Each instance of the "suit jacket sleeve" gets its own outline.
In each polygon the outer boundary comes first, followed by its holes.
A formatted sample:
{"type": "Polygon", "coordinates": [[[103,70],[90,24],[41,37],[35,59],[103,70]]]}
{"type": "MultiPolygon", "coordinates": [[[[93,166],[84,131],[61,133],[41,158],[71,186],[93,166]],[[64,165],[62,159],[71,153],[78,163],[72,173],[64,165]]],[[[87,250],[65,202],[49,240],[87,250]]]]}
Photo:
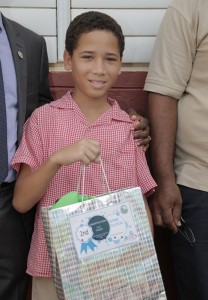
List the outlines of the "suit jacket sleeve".
{"type": "Polygon", "coordinates": [[[44,37],[42,40],[42,51],[40,69],[40,76],[39,95],[39,104],[38,106],[48,103],[52,100],[52,97],[50,91],[48,79],[49,69],[48,58],[46,44],[44,37]]]}

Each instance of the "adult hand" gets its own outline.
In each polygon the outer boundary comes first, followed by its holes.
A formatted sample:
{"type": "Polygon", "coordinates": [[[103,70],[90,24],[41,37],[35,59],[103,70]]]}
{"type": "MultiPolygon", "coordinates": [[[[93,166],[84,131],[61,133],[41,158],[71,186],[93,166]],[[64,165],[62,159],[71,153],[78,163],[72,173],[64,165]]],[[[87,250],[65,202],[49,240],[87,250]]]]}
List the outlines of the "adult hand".
{"type": "Polygon", "coordinates": [[[149,203],[152,214],[153,221],[155,225],[167,228],[176,233],[178,229],[177,227],[181,225],[180,222],[182,202],[181,194],[179,189],[176,183],[175,182],[171,183],[167,181],[167,182],[163,184],[159,184],[155,192],[151,197],[149,203]]]}
{"type": "Polygon", "coordinates": [[[147,150],[148,149],[151,138],[149,134],[150,132],[149,121],[147,118],[143,117],[136,113],[136,112],[133,108],[129,108],[131,109],[128,109],[128,112],[131,120],[134,121],[134,124],[132,124],[132,128],[134,136],[134,138],[138,140],[137,144],[140,146],[144,146],[145,150],[147,150]]]}

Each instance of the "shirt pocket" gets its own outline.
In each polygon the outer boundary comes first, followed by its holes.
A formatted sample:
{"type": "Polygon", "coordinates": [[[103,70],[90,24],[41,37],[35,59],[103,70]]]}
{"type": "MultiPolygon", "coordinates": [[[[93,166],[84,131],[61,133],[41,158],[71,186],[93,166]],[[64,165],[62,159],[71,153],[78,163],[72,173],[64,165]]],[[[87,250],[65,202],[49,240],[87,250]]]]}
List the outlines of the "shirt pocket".
{"type": "Polygon", "coordinates": [[[112,181],[117,184],[117,188],[126,188],[132,186],[136,186],[137,184],[136,166],[135,159],[135,147],[133,143],[126,143],[124,144],[120,144],[116,151],[115,156],[114,158],[112,168],[117,171],[115,171],[114,178],[111,178],[112,181]]]}
{"type": "Polygon", "coordinates": [[[122,156],[125,155],[133,155],[134,157],[134,145],[132,143],[128,142],[128,143],[119,144],[118,147],[117,151],[118,155],[122,156]]]}

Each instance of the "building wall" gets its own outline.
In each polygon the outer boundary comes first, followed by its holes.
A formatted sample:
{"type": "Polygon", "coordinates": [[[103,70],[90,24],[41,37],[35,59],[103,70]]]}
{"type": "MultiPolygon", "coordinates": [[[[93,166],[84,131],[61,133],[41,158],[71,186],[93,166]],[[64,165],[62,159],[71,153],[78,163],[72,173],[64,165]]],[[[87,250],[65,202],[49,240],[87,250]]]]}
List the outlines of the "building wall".
{"type": "Polygon", "coordinates": [[[28,0],[0,0],[0,11],[6,16],[14,20],[44,36],[46,40],[50,64],[57,64],[63,62],[63,57],[65,33],[69,23],[74,17],[83,12],[89,10],[98,10],[108,14],[115,18],[119,23],[122,26],[126,41],[126,47],[123,59],[125,65],[137,65],[148,64],[151,56],[153,46],[158,29],[166,9],[171,0],[104,0],[28,0]]]}

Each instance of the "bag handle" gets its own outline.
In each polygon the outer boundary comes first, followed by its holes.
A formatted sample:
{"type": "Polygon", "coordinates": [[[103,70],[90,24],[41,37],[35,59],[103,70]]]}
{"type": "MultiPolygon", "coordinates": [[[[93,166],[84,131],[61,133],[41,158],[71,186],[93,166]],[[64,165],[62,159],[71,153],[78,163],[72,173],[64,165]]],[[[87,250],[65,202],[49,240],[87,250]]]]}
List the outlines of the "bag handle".
{"type": "MultiPolygon", "coordinates": [[[[83,203],[84,198],[84,194],[85,178],[86,167],[83,163],[81,166],[80,177],[77,188],[77,192],[79,189],[81,184],[81,189],[82,201],[83,203]],[[82,183],[80,182],[81,180],[82,178],[82,183]]],[[[109,194],[111,193],[110,190],[106,175],[104,168],[103,162],[100,156],[100,164],[102,172],[103,180],[103,181],[105,184],[107,188],[107,190],[109,194]]]]}

